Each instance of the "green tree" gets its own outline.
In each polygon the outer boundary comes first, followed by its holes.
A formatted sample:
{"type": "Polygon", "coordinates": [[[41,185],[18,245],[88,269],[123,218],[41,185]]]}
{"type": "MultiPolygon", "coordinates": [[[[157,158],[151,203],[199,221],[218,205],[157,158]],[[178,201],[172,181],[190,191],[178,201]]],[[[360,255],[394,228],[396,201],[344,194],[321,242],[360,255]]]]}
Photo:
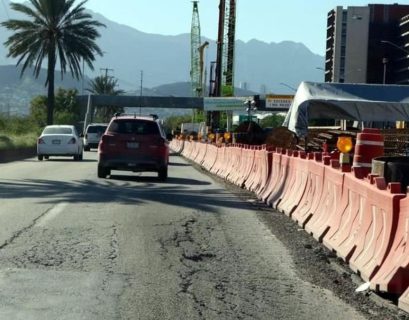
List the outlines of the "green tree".
{"type": "Polygon", "coordinates": [[[4,44],[8,47],[8,57],[19,58],[17,65],[22,64],[22,75],[27,67],[34,67],[34,75],[38,78],[44,58],[47,60],[47,76],[45,85],[48,86],[47,111],[47,124],[52,124],[53,122],[55,100],[54,83],[55,67],[59,59],[62,78],[67,71],[67,66],[76,79],[82,77],[81,62],[85,62],[92,71],[95,54],[102,55],[101,49],[94,43],[99,34],[96,27],[105,26],[96,20],[92,20],[92,16],[84,11],[84,5],[88,0],[81,1],[78,5],[74,6],[75,0],[29,0],[31,6],[19,3],[10,3],[11,8],[27,16],[31,20],[21,20],[11,19],[1,23],[2,26],[14,32],[4,44]]]}
{"type": "MultiPolygon", "coordinates": [[[[89,82],[89,88],[85,89],[90,93],[98,95],[111,95],[115,96],[120,95],[124,93],[124,91],[120,89],[116,89],[118,82],[116,78],[106,76],[99,76],[95,78],[89,82]]],[[[123,112],[123,108],[115,106],[99,106],[97,110],[96,118],[100,121],[104,122],[108,122],[115,113],[119,112],[123,112]]]]}
{"type": "MultiPolygon", "coordinates": [[[[81,120],[81,112],[80,107],[76,101],[77,89],[65,89],[59,88],[56,93],[55,98],[55,115],[54,119],[56,124],[71,124],[76,125],[81,120]]],[[[47,96],[37,96],[32,99],[30,106],[30,113],[31,117],[34,121],[39,127],[43,127],[46,125],[47,105],[47,96]]]]}
{"type": "Polygon", "coordinates": [[[184,114],[186,115],[172,116],[171,116],[165,119],[164,124],[164,128],[166,132],[170,132],[173,130],[180,130],[182,122],[183,123],[188,123],[192,121],[192,116],[188,114],[184,114]]]}
{"type": "Polygon", "coordinates": [[[264,119],[260,120],[260,126],[264,128],[269,127],[276,128],[282,126],[283,123],[286,116],[278,114],[273,114],[273,115],[265,117],[264,119]]]}

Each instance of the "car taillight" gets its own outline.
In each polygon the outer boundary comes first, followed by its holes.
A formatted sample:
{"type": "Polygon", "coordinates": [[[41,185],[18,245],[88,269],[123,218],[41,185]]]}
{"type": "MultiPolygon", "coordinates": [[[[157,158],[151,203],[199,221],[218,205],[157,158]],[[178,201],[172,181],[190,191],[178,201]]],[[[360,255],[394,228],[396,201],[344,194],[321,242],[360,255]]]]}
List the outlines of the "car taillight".
{"type": "Polygon", "coordinates": [[[151,144],[150,147],[152,149],[163,147],[165,146],[166,141],[165,139],[160,137],[161,138],[158,138],[154,140],[154,144],[151,144]]]}
{"type": "Polygon", "coordinates": [[[75,144],[76,142],[76,138],[72,137],[74,138],[71,138],[68,143],[69,144],[75,144]]]}
{"type": "Polygon", "coordinates": [[[160,137],[159,139],[158,137],[157,144],[157,145],[161,146],[165,145],[166,141],[164,138],[160,137]]]}
{"type": "Polygon", "coordinates": [[[100,138],[99,146],[100,148],[109,147],[115,147],[116,145],[115,138],[107,135],[103,135],[101,139],[100,138]]]}
{"type": "Polygon", "coordinates": [[[45,142],[42,138],[38,138],[38,139],[37,143],[40,144],[45,144],[45,142]]]}

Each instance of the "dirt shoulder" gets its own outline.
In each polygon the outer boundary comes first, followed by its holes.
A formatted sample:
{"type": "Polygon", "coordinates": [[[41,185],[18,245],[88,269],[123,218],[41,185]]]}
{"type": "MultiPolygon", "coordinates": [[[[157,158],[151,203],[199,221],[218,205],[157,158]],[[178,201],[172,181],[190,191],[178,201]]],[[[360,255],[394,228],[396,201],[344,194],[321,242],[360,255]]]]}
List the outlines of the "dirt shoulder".
{"type": "Polygon", "coordinates": [[[0,150],[0,163],[4,163],[19,160],[21,160],[32,157],[36,155],[36,146],[31,147],[22,148],[14,149],[8,149],[0,150]]]}

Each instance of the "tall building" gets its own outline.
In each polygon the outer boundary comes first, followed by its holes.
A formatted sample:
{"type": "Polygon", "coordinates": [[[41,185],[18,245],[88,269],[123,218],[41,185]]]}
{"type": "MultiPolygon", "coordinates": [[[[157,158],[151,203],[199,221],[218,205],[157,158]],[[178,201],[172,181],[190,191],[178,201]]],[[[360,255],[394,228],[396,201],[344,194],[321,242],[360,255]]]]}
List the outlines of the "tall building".
{"type": "Polygon", "coordinates": [[[356,6],[344,8],[339,6],[329,12],[327,19],[327,29],[325,71],[325,82],[373,83],[409,83],[409,72],[402,70],[409,66],[408,52],[404,49],[404,38],[409,46],[409,34],[405,34],[409,29],[409,18],[403,18],[409,15],[409,5],[387,5],[371,4],[365,7],[356,6]]]}
{"type": "Polygon", "coordinates": [[[399,25],[400,31],[400,45],[403,50],[399,50],[398,53],[399,55],[396,64],[395,69],[396,83],[401,84],[409,84],[409,15],[402,17],[399,25]]]}

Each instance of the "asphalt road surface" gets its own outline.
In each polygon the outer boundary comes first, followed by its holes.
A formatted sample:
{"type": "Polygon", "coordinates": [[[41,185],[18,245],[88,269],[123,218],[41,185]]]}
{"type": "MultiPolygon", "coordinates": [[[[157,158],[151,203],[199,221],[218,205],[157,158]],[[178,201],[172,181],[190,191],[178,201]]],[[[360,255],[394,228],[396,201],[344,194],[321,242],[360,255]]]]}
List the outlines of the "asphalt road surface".
{"type": "Polygon", "coordinates": [[[97,152],[86,152],[82,163],[63,158],[40,162],[34,158],[0,165],[0,319],[99,319],[364,319],[372,318],[329,290],[306,280],[297,269],[304,267],[295,264],[290,252],[268,226],[275,221],[260,218],[260,212],[208,175],[196,169],[180,157],[171,156],[168,182],[159,182],[154,174],[142,174],[113,171],[110,179],[97,179],[97,152]]]}

